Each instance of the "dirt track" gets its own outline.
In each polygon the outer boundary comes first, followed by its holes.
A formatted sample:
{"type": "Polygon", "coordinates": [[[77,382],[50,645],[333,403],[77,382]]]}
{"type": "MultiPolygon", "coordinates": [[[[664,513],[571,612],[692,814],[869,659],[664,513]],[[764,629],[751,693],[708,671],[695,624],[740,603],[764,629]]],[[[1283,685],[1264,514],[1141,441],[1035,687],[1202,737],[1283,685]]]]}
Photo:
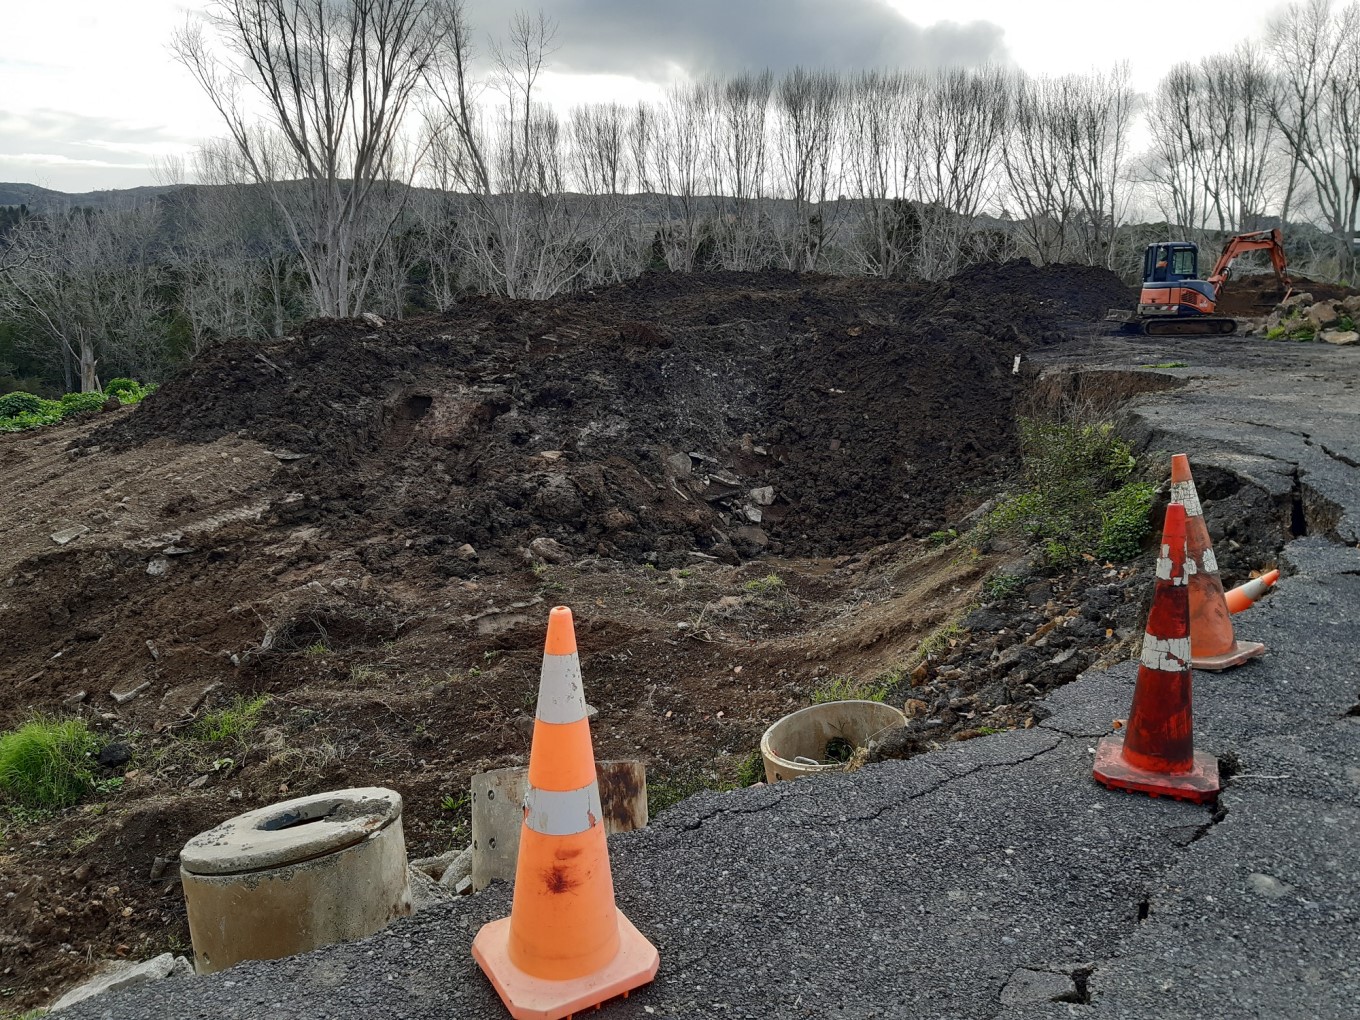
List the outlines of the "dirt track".
{"type": "Polygon", "coordinates": [[[464,809],[444,810],[474,772],[523,760],[546,607],[564,601],[576,608],[598,754],[646,758],[657,795],[733,779],[766,725],[832,675],[896,676],[940,722],[939,740],[1025,724],[1029,701],[1119,645],[1139,609],[1122,573],[1095,564],[1077,578],[1036,578],[1009,609],[992,609],[914,678],[901,676],[921,640],[977,603],[979,581],[1007,552],[971,559],[927,539],[981,505],[1015,468],[1016,356],[1061,341],[1131,295],[1108,273],[1012,264],[975,268],[939,288],[780,274],[648,277],[622,288],[539,304],[471,301],[455,316],[374,327],[360,321],[311,323],[297,339],[209,351],[134,413],[0,439],[0,464],[25,497],[8,510],[16,539],[0,552],[3,685],[0,726],[14,726],[31,708],[79,712],[136,752],[123,791],[11,838],[2,861],[11,904],[0,934],[16,1005],[37,1005],[88,968],[84,954],[142,957],[186,939],[178,885],[148,879],[153,863],[225,816],[291,794],[379,781],[404,793],[412,855],[445,849],[460,838],[464,809]],[[239,744],[187,740],[195,715],[239,696],[268,696],[260,728],[239,744]],[[1016,620],[1030,630],[1059,619],[1064,634],[1002,656],[1017,639],[1016,620]],[[91,530],[63,548],[47,536],[68,523],[91,530]]]}

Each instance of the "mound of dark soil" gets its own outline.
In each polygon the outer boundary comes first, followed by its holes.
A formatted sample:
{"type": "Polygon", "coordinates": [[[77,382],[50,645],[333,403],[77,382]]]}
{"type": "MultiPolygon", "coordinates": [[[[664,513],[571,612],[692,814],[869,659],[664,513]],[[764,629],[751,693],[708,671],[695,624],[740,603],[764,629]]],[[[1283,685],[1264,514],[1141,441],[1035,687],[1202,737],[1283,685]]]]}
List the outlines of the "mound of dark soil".
{"type": "MultiPolygon", "coordinates": [[[[1223,286],[1217,308],[1220,314],[1239,316],[1267,316],[1287,294],[1273,274],[1255,274],[1230,279],[1223,286]]],[[[1292,293],[1311,293],[1315,301],[1339,300],[1360,292],[1349,288],[1301,277],[1293,277],[1292,293]]]]}
{"type": "Polygon", "coordinates": [[[1003,295],[1020,298],[1032,298],[1061,318],[1090,321],[1102,319],[1111,308],[1131,308],[1138,303],[1138,292],[1124,284],[1114,273],[1102,268],[1077,265],[1051,265],[1039,267],[1025,260],[1014,260],[1009,262],[980,264],[967,268],[950,281],[956,291],[966,288],[973,295],[1003,295]]]}
{"type": "Polygon", "coordinates": [[[1061,319],[1100,317],[1127,289],[1105,270],[1010,264],[975,267],[940,286],[788,274],[649,275],[616,288],[541,302],[471,299],[447,317],[403,321],[378,330],[357,320],[310,322],[301,335],[273,342],[224,344],[199,358],[127,420],[107,427],[94,441],[120,447],[157,437],[206,442],[234,432],[266,443],[289,460],[281,483],[298,493],[292,520],[352,530],[369,567],[415,554],[439,556],[450,574],[470,569],[454,550],[471,543],[487,566],[522,562],[520,551],[536,537],[554,537],[572,554],[683,564],[695,552],[731,560],[763,551],[827,555],[941,528],[968,492],[991,483],[1015,463],[1012,415],[1018,384],[1012,362],[1029,346],[1055,340],[1061,319]]]}

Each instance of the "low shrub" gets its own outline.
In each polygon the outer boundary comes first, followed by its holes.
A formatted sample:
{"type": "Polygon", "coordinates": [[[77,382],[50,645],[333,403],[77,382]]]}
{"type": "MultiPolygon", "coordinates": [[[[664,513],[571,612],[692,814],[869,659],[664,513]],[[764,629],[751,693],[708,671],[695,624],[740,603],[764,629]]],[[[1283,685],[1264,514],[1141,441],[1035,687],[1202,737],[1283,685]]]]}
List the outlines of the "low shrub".
{"type": "Polygon", "coordinates": [[[83,720],[50,718],[38,716],[16,730],[0,734],[0,790],[25,808],[54,809],[71,806],[95,787],[90,761],[98,743],[83,720]]]}
{"type": "Polygon", "coordinates": [[[1085,554],[1105,548],[1136,551],[1142,536],[1136,533],[1137,506],[1145,489],[1126,488],[1137,463],[1130,445],[1116,434],[1112,423],[1063,423],[1021,418],[1019,425],[1026,490],[1001,501],[982,524],[983,533],[1012,533],[1039,544],[1049,565],[1061,567],[1075,563],[1085,554]]]}
{"type": "Polygon", "coordinates": [[[88,392],[82,393],[72,392],[62,396],[60,400],[64,416],[69,417],[84,413],[96,412],[102,409],[107,399],[106,395],[98,392],[88,392]]]}
{"type": "Polygon", "coordinates": [[[45,401],[41,397],[25,392],[12,392],[0,396],[0,419],[12,418],[22,414],[35,414],[40,412],[45,401]]]}
{"type": "Polygon", "coordinates": [[[1102,559],[1120,561],[1131,559],[1141,551],[1142,544],[1152,527],[1150,515],[1157,488],[1148,482],[1132,481],[1106,496],[1100,501],[1101,523],[1100,539],[1095,554],[1102,559]]]}
{"type": "Polygon", "coordinates": [[[121,394],[125,393],[132,394],[139,394],[142,390],[141,385],[133,379],[124,377],[119,377],[108,381],[103,387],[103,391],[106,396],[119,395],[121,400],[121,394]]]}
{"type": "Polygon", "coordinates": [[[211,742],[232,739],[241,741],[258,726],[260,714],[269,702],[268,696],[261,696],[251,699],[237,696],[230,706],[209,712],[202,716],[190,732],[190,736],[197,740],[211,742]]]}

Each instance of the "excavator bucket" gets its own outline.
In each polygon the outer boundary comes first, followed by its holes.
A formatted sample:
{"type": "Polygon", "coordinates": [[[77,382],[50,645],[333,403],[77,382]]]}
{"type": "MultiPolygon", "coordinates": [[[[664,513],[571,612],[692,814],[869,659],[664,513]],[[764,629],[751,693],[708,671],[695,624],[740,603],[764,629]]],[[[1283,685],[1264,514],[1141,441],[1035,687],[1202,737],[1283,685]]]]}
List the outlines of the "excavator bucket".
{"type": "Polygon", "coordinates": [[[1133,324],[1139,321],[1136,311],[1129,309],[1121,309],[1115,308],[1108,311],[1105,317],[1105,321],[1114,321],[1127,324],[1133,324]]]}

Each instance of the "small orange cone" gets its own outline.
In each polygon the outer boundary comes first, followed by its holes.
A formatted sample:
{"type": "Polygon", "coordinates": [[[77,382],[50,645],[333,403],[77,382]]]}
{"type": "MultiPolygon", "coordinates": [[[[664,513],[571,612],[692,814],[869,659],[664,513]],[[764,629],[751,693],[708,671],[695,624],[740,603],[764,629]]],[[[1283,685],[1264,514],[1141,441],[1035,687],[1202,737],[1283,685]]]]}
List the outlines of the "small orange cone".
{"type": "Polygon", "coordinates": [[[557,606],[550,615],[531,752],[511,915],[482,926],[472,944],[472,954],[516,1020],[557,1020],[651,982],[660,966],[658,953],[616,906],[571,610],[557,606]]]}
{"type": "Polygon", "coordinates": [[[1183,505],[1173,502],[1167,507],[1160,558],[1157,563],[1154,596],[1147,623],[1130,715],[1124,728],[1103,738],[1098,744],[1093,777],[1107,787],[1203,803],[1215,801],[1220,788],[1217,761],[1213,756],[1193,750],[1192,671],[1190,664],[1190,607],[1187,580],[1193,580],[1186,545],[1186,514],[1183,505]]]}
{"type": "Polygon", "coordinates": [[[1248,581],[1225,593],[1225,600],[1230,613],[1235,614],[1249,608],[1270,590],[1278,581],[1280,573],[1278,568],[1248,581]]]}
{"type": "Polygon", "coordinates": [[[1191,662],[1192,668],[1219,671],[1242,664],[1250,659],[1264,655],[1266,650],[1263,644],[1236,640],[1218,568],[1186,454],[1177,454],[1172,457],[1171,478],[1171,501],[1185,506],[1189,584],[1191,662]]]}

